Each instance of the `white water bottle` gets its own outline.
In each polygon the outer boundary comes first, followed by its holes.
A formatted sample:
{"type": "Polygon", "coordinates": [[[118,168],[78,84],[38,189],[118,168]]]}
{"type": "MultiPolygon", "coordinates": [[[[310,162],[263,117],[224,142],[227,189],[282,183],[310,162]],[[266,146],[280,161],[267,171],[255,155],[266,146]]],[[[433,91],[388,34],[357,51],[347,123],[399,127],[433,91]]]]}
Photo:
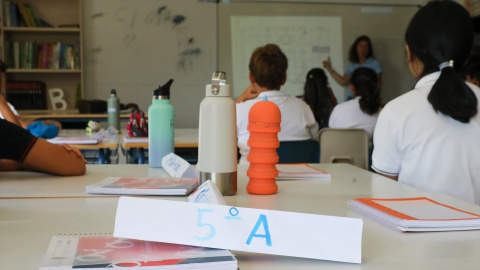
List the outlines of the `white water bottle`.
{"type": "Polygon", "coordinates": [[[230,86],[225,83],[225,73],[217,71],[213,73],[212,80],[212,84],[206,84],[206,96],[202,101],[200,105],[199,128],[198,162],[196,166],[199,172],[201,183],[210,180],[215,183],[223,195],[235,195],[237,188],[237,145],[236,122],[236,110],[235,103],[230,95],[230,86]]]}

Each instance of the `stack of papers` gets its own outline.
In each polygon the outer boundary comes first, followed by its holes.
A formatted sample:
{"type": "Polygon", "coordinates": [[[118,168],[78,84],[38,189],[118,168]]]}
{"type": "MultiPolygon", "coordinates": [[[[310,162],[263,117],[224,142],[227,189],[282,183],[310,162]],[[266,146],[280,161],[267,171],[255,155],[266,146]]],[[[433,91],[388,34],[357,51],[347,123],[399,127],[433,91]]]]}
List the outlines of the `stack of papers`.
{"type": "Polygon", "coordinates": [[[236,270],[238,266],[237,261],[231,252],[227,250],[155,242],[118,238],[110,236],[91,235],[81,235],[61,236],[59,235],[52,238],[47,251],[39,269],[42,270],[65,269],[105,269],[115,268],[140,269],[213,269],[236,270]]]}
{"type": "Polygon", "coordinates": [[[313,167],[307,164],[277,164],[276,167],[279,172],[278,176],[277,176],[276,180],[281,180],[310,179],[327,179],[327,180],[331,179],[331,175],[326,172],[313,167]]]}
{"type": "Polygon", "coordinates": [[[109,177],[93,185],[86,186],[86,192],[94,194],[106,194],[129,195],[187,195],[197,188],[198,184],[198,179],[194,178],[164,178],[142,177],[109,177]]]}
{"type": "Polygon", "coordinates": [[[474,214],[445,205],[424,197],[418,198],[386,199],[359,198],[348,201],[348,207],[352,210],[382,223],[391,228],[401,231],[440,231],[463,230],[469,230],[480,229],[480,215],[474,214]]]}
{"type": "Polygon", "coordinates": [[[56,137],[52,139],[48,139],[47,141],[54,144],[77,144],[75,145],[82,144],[97,144],[103,141],[101,137],[56,137]]]}
{"type": "Polygon", "coordinates": [[[148,137],[134,137],[126,136],[123,138],[123,142],[130,143],[148,143],[148,137]]]}

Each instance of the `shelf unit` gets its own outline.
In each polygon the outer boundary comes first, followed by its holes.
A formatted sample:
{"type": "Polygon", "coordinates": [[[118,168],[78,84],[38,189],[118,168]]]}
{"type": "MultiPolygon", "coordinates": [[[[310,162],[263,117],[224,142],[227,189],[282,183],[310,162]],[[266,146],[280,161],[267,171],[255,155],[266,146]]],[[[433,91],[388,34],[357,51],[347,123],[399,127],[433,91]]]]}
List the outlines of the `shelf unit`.
{"type": "MultiPolygon", "coordinates": [[[[5,26],[5,21],[2,19],[0,40],[1,44],[1,57],[4,62],[6,58],[5,51],[5,45],[7,41],[30,42],[51,42],[74,43],[78,44],[80,55],[80,68],[76,69],[15,69],[11,68],[7,69],[7,80],[12,81],[41,81],[45,83],[46,89],[59,88],[63,90],[64,94],[63,98],[67,103],[67,109],[74,109],[78,85],[80,88],[80,94],[82,99],[84,95],[83,87],[84,77],[83,67],[82,24],[82,0],[12,0],[9,2],[22,3],[29,3],[41,19],[54,27],[15,27],[5,26]]],[[[51,109],[51,104],[47,94],[47,99],[48,109],[51,109]]],[[[3,13],[1,18],[5,18],[5,11],[2,7],[3,13]]],[[[3,8],[3,0],[0,0],[3,8]]]]}

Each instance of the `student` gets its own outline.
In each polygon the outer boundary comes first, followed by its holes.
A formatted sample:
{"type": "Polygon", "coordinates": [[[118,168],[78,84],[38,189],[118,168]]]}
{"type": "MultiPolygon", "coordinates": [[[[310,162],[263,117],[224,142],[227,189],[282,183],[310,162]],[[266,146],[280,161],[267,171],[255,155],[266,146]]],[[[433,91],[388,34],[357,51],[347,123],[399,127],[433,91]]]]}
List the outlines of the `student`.
{"type": "Polygon", "coordinates": [[[465,83],[457,72],[463,66],[471,50],[473,41],[473,26],[468,12],[459,4],[453,1],[436,1],[429,3],[418,11],[411,20],[405,34],[407,59],[411,73],[418,79],[414,89],[388,103],[380,114],[374,133],[373,169],[379,173],[422,190],[435,193],[443,193],[476,204],[480,206],[480,116],[478,112],[480,89],[472,84],[465,83]]]}
{"type": "Polygon", "coordinates": [[[31,170],[44,172],[63,176],[78,175],[83,175],[86,170],[85,164],[86,162],[78,150],[67,145],[55,145],[34,136],[28,131],[19,126],[0,118],[0,171],[7,171],[27,169],[31,170]]]}
{"type": "MultiPolygon", "coordinates": [[[[359,67],[367,67],[373,69],[377,73],[378,81],[378,87],[379,91],[381,90],[382,74],[382,69],[380,63],[374,58],[373,54],[373,50],[370,38],[366,35],[362,35],[357,38],[351,46],[349,52],[349,60],[350,62],[346,70],[344,75],[340,75],[333,69],[331,65],[330,58],[323,62],[324,67],[338,83],[342,85],[346,85],[350,82],[350,78],[354,70],[359,67]]],[[[354,96],[350,89],[347,93],[347,99],[352,99],[354,96]]]]}
{"type": "Polygon", "coordinates": [[[288,65],[288,61],[285,55],[276,44],[268,44],[253,51],[249,65],[249,77],[251,84],[238,98],[236,108],[238,146],[240,150],[241,157],[239,162],[242,164],[248,164],[247,157],[249,152],[249,148],[247,144],[249,138],[248,123],[248,115],[251,107],[257,102],[263,100],[264,95],[270,101],[275,103],[280,108],[282,118],[281,125],[281,130],[278,135],[279,141],[305,140],[313,138],[318,130],[318,125],[309,106],[304,101],[292,96],[290,96],[280,91],[281,86],[286,82],[286,73],[288,65]]]}
{"type": "Polygon", "coordinates": [[[377,87],[378,83],[377,75],[374,70],[364,67],[359,67],[352,73],[350,87],[355,97],[355,98],[337,105],[333,110],[329,120],[329,127],[334,128],[357,128],[364,129],[369,134],[369,138],[372,138],[374,129],[376,124],[381,105],[379,92],[377,87]]]}
{"type": "Polygon", "coordinates": [[[328,79],[323,69],[319,68],[313,68],[307,73],[306,77],[306,81],[304,87],[304,95],[299,97],[303,99],[310,107],[314,115],[316,121],[319,125],[320,129],[328,127],[328,121],[331,113],[333,109],[337,104],[337,100],[331,89],[328,84],[328,79]]]}

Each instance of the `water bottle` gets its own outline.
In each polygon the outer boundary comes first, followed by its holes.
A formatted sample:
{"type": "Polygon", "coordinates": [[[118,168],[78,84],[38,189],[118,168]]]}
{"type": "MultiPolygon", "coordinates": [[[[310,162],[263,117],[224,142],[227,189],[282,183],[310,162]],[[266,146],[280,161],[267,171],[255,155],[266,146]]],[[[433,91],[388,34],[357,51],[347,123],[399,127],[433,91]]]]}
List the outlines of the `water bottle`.
{"type": "Polygon", "coordinates": [[[110,95],[110,96],[107,101],[108,113],[108,125],[113,127],[118,130],[120,130],[120,103],[119,99],[116,94],[116,90],[112,88],[110,95]]]}
{"type": "Polygon", "coordinates": [[[152,105],[148,108],[149,148],[149,166],[155,168],[162,168],[162,158],[166,155],[174,151],[174,111],[173,107],[170,103],[170,87],[174,79],[170,79],[166,84],[153,91],[152,105]]]}
{"type": "Polygon", "coordinates": [[[247,159],[249,162],[249,167],[247,171],[247,175],[249,179],[247,186],[247,193],[262,195],[275,194],[278,189],[275,179],[278,175],[276,164],[280,160],[276,150],[280,144],[278,137],[278,132],[280,132],[281,115],[281,111],[275,103],[268,101],[265,95],[264,100],[256,103],[251,107],[248,117],[249,123],[246,129],[251,133],[247,143],[250,149],[247,159]]]}
{"type": "Polygon", "coordinates": [[[198,170],[201,183],[210,180],[215,183],[223,195],[235,195],[237,190],[237,145],[236,122],[236,110],[235,103],[230,96],[230,86],[226,84],[225,73],[217,71],[213,73],[212,80],[212,84],[206,84],[206,96],[202,101],[200,105],[199,128],[198,162],[196,167],[198,170]]]}

